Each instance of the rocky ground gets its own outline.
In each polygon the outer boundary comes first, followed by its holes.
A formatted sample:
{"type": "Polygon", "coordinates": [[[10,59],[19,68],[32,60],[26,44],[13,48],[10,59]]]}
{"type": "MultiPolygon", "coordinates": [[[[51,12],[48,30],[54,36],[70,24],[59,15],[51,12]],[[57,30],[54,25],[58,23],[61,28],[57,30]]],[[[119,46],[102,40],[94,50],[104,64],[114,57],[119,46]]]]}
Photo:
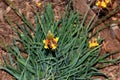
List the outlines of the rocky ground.
{"type": "MultiPolygon", "coordinates": [[[[69,0],[42,0],[40,1],[41,3],[40,5],[36,4],[39,0],[0,0],[0,65],[4,65],[3,56],[7,56],[6,49],[5,51],[6,46],[12,44],[12,41],[13,37],[17,37],[11,27],[10,24],[8,24],[8,19],[10,19],[13,23],[12,22],[13,26],[12,27],[14,27],[16,23],[18,23],[22,24],[22,22],[20,18],[7,3],[10,1],[13,1],[11,2],[15,4],[14,5],[19,11],[20,12],[25,14],[28,20],[29,19],[34,25],[34,19],[33,14],[34,16],[34,11],[37,10],[42,12],[43,10],[44,4],[46,4],[49,2],[51,2],[53,6],[55,16],[56,20],[60,18],[64,12],[65,10],[66,5],[69,3],[69,0]]],[[[109,22],[109,26],[113,24],[118,24],[114,26],[116,27],[110,27],[106,28],[100,32],[99,31],[99,36],[105,39],[104,40],[104,41],[101,48],[101,54],[106,53],[112,52],[120,50],[120,8],[117,12],[110,16],[99,24],[94,30],[94,31],[98,30],[101,26],[105,26],[107,22],[108,24],[109,22]]],[[[70,9],[74,9],[77,11],[81,14],[85,14],[83,13],[89,8],[91,9],[88,16],[88,22],[92,15],[96,15],[97,17],[97,10],[94,9],[94,5],[95,0],[94,1],[91,7],[88,7],[88,6],[92,0],[73,0],[73,2],[72,4],[70,3],[69,5],[74,5],[70,7],[72,8],[70,9]]],[[[120,63],[116,63],[116,64],[103,68],[101,71],[108,75],[111,79],[112,80],[120,80],[120,63]]],[[[109,5],[107,10],[103,11],[105,13],[101,13],[104,17],[108,13],[113,10],[118,6],[120,6],[120,0],[111,0],[111,2],[109,5]]],[[[3,71],[0,71],[0,80],[13,80],[13,78],[7,73],[3,71]]],[[[111,55],[110,59],[120,58],[120,53],[117,54],[112,56],[111,55]]],[[[101,80],[105,80],[103,79],[101,78],[101,80]]],[[[101,17],[98,18],[101,19],[101,17]]]]}

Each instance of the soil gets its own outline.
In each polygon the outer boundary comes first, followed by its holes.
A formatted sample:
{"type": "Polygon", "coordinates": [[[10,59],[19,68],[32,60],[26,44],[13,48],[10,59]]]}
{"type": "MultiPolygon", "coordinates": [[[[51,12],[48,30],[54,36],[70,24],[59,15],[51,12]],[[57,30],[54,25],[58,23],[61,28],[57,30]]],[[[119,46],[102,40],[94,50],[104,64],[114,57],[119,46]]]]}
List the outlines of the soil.
{"type": "MultiPolygon", "coordinates": [[[[11,29],[16,26],[14,25],[17,23],[23,24],[21,23],[23,23],[20,18],[13,10],[10,6],[5,3],[11,1],[18,10],[19,8],[19,12],[24,13],[28,20],[30,20],[30,22],[34,24],[34,16],[33,18],[34,12],[35,10],[42,11],[43,11],[44,4],[51,2],[53,6],[55,17],[56,20],[60,19],[65,10],[66,5],[69,3],[69,0],[40,0],[41,4],[40,6],[35,3],[40,1],[38,0],[0,0],[0,65],[4,65],[3,56],[7,56],[7,53],[5,49],[7,46],[8,45],[12,44],[12,41],[14,37],[17,37],[13,30],[11,29]],[[13,26],[11,27],[9,23],[8,25],[8,18],[13,22],[13,26]]],[[[110,23],[109,27],[111,24],[118,24],[114,26],[116,27],[109,28],[111,27],[106,28],[100,32],[99,33],[99,37],[103,38],[104,40],[102,44],[101,50],[101,54],[112,52],[120,50],[120,11],[117,11],[116,13],[108,18],[103,22],[98,25],[97,28],[95,28],[93,32],[97,30],[102,26],[105,26],[106,23],[110,23]],[[111,21],[114,23],[112,23],[109,22],[111,21]]],[[[93,16],[91,15],[96,15],[97,17],[97,10],[94,10],[93,8],[95,4],[94,3],[96,0],[93,2],[92,6],[90,7],[88,7],[89,3],[93,0],[73,0],[73,5],[72,7],[81,14],[84,14],[88,8],[90,8],[90,10],[89,15],[87,20],[89,21],[89,19],[93,16]]],[[[112,65],[101,69],[101,72],[103,72],[110,77],[111,80],[120,80],[120,64],[119,62],[117,63],[112,65]]],[[[107,15],[105,14],[108,13],[112,10],[113,10],[118,6],[120,5],[120,0],[111,0],[111,2],[107,10],[104,11],[107,12],[103,14],[107,15]]],[[[14,80],[12,76],[9,75],[9,74],[2,70],[0,70],[0,80],[14,80]]],[[[110,59],[120,58],[120,53],[114,55],[109,58],[110,59]]],[[[100,80],[104,80],[103,78],[99,78],[100,80]]],[[[100,16],[99,19],[101,18],[100,16]]]]}

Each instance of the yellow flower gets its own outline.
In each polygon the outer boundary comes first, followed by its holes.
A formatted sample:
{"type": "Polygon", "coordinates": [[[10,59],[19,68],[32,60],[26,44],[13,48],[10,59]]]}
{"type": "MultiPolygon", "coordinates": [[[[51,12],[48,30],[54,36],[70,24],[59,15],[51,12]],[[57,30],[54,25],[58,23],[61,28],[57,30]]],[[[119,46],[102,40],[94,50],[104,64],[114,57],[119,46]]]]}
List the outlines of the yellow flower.
{"type": "Polygon", "coordinates": [[[99,0],[96,2],[96,6],[100,7],[101,8],[106,8],[108,4],[110,1],[111,0],[99,0]]]}
{"type": "Polygon", "coordinates": [[[99,44],[96,38],[93,38],[93,39],[89,41],[89,48],[92,48],[98,46],[99,44]]]}
{"type": "Polygon", "coordinates": [[[49,30],[47,36],[45,40],[43,40],[44,45],[45,43],[44,48],[47,49],[53,49],[53,50],[57,48],[57,43],[59,39],[58,37],[54,38],[54,36],[49,30]]]}

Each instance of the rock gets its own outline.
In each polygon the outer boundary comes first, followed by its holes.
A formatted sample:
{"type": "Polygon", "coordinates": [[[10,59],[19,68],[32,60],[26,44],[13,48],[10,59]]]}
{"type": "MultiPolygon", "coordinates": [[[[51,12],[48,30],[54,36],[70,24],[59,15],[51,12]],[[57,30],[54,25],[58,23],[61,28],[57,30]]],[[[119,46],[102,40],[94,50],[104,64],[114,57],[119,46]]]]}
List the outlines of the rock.
{"type": "Polygon", "coordinates": [[[115,38],[120,41],[120,29],[117,24],[112,24],[111,27],[113,28],[111,28],[113,32],[112,32],[115,38]]]}
{"type": "MultiPolygon", "coordinates": [[[[73,2],[73,6],[76,11],[78,11],[79,14],[84,15],[87,11],[89,9],[88,15],[86,19],[86,23],[88,24],[90,20],[91,20],[93,16],[96,16],[96,14],[95,14],[87,3],[87,0],[74,0],[73,2]]],[[[94,20],[95,20],[95,19],[94,18],[94,20]]]]}

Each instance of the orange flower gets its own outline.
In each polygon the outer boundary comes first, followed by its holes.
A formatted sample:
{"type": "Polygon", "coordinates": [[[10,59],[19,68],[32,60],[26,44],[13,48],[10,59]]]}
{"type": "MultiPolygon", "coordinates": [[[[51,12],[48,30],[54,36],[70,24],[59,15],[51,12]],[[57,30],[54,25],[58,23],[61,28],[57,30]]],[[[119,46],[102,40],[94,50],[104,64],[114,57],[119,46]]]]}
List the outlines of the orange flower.
{"type": "Polygon", "coordinates": [[[53,50],[57,48],[57,43],[59,39],[58,37],[54,38],[54,36],[49,30],[47,36],[45,40],[43,40],[44,45],[45,43],[44,48],[47,49],[53,49],[53,50]]]}

